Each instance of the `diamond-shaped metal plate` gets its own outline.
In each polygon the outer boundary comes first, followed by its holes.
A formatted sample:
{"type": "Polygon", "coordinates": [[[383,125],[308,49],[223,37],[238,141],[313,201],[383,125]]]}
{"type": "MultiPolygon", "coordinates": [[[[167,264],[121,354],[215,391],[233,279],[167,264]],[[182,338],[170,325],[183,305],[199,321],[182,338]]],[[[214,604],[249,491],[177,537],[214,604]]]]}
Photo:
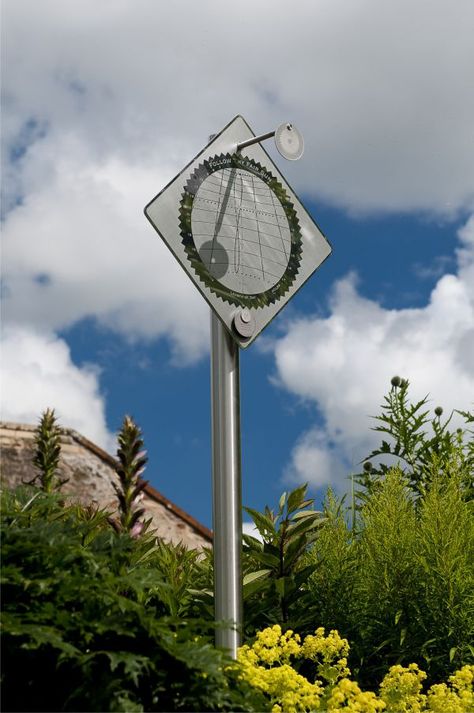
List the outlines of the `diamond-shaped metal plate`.
{"type": "Polygon", "coordinates": [[[253,341],[327,257],[331,251],[329,243],[261,145],[257,143],[240,151],[236,150],[237,144],[256,136],[241,116],[236,116],[145,208],[145,214],[240,347],[245,348],[253,341]]]}

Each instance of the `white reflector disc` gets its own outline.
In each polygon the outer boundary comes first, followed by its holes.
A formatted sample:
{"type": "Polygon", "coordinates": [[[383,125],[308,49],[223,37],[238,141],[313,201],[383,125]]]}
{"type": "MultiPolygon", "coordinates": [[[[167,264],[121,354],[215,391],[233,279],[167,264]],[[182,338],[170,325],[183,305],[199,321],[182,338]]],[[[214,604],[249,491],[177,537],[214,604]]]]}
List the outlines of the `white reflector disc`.
{"type": "Polygon", "coordinates": [[[283,123],[276,129],[275,136],[275,143],[278,151],[286,160],[298,160],[302,155],[304,151],[304,141],[302,135],[296,127],[290,123],[283,123]]]}

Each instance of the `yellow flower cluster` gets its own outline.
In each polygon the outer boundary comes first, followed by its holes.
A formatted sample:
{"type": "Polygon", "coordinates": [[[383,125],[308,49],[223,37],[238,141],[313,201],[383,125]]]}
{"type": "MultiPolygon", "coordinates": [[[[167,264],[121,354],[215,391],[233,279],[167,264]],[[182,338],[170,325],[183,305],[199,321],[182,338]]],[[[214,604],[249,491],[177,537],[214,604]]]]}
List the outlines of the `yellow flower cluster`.
{"type": "Polygon", "coordinates": [[[474,666],[466,665],[454,674],[449,677],[449,684],[442,683],[433,685],[428,692],[427,697],[428,710],[434,713],[462,713],[474,711],[474,691],[473,687],[474,677],[474,666]]]}
{"type": "Polygon", "coordinates": [[[317,663],[317,674],[331,684],[335,684],[337,680],[351,674],[347,666],[347,656],[349,652],[349,645],[347,640],[341,637],[336,630],[331,630],[327,637],[325,634],[325,629],[322,626],[315,631],[315,635],[310,635],[306,636],[300,651],[301,656],[317,663]]]}
{"type": "Polygon", "coordinates": [[[384,678],[380,688],[380,694],[382,699],[386,702],[391,713],[421,713],[425,708],[426,697],[421,693],[423,680],[426,679],[426,673],[420,670],[417,664],[411,664],[407,667],[396,665],[392,666],[384,678]]]}
{"type": "Polygon", "coordinates": [[[327,699],[325,708],[328,712],[347,711],[353,713],[378,713],[384,710],[386,706],[385,702],[381,700],[372,692],[362,692],[357,683],[346,678],[339,681],[330,693],[327,699]]]}
{"type": "Polygon", "coordinates": [[[242,677],[268,697],[272,713],[294,713],[307,711],[358,713],[433,713],[474,713],[474,666],[465,666],[450,677],[448,684],[435,684],[424,694],[422,688],[426,675],[416,664],[392,666],[381,683],[379,696],[369,691],[363,692],[356,682],[349,680],[350,672],[347,666],[348,642],[333,630],[326,637],[324,628],[320,628],[301,642],[301,637],[290,630],[283,633],[279,624],[259,632],[252,646],[244,645],[239,650],[238,659],[241,665],[242,677]],[[310,681],[296,670],[301,660],[309,661],[315,664],[314,681],[310,681]]]}
{"type": "Polygon", "coordinates": [[[294,713],[306,710],[310,711],[317,710],[320,704],[320,697],[323,689],[319,682],[311,683],[290,665],[290,659],[299,657],[301,651],[299,634],[295,634],[290,630],[282,634],[279,624],[258,633],[256,639],[252,647],[245,645],[239,649],[238,659],[242,667],[243,676],[251,685],[269,696],[273,713],[278,713],[282,710],[286,713],[294,713]]]}

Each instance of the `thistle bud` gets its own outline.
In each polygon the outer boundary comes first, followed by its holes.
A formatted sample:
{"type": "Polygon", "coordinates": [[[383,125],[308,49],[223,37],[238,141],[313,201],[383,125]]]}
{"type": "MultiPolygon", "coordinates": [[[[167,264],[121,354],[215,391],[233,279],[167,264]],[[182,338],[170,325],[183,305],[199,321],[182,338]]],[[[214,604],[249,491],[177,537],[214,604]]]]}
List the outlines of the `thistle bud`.
{"type": "Polygon", "coordinates": [[[435,415],[439,417],[441,416],[443,412],[443,408],[440,406],[439,406],[434,409],[434,411],[435,415]]]}
{"type": "Polygon", "coordinates": [[[391,385],[394,387],[399,387],[401,383],[401,378],[398,376],[393,376],[391,380],[391,385]]]}

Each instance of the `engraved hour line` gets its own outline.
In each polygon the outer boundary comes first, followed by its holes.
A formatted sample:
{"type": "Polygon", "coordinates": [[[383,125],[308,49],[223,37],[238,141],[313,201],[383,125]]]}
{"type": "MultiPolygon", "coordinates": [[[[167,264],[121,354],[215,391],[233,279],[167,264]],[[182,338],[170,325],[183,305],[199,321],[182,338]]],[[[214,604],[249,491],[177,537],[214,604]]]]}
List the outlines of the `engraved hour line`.
{"type": "MultiPolygon", "coordinates": [[[[272,245],[263,245],[263,247],[270,249],[277,252],[282,253],[287,257],[286,251],[272,245]]],[[[197,238],[204,238],[208,237],[208,233],[198,233],[193,231],[193,235],[197,238]]],[[[246,237],[244,242],[257,245],[260,243],[259,242],[246,237]]],[[[269,233],[260,233],[264,237],[270,236],[269,237],[273,238],[276,237],[269,233]]],[[[220,237],[225,240],[234,239],[230,236],[222,235],[220,237]]],[[[245,228],[244,230],[248,231],[257,232],[257,230],[252,228],[245,228]]],[[[196,223],[202,223],[209,224],[213,225],[215,223],[208,223],[204,221],[193,221],[196,223]]],[[[288,260],[283,264],[287,265],[288,260]]],[[[257,254],[255,253],[248,253],[251,254],[257,254]]],[[[228,227],[234,227],[233,225],[228,227]]]]}
{"type": "MultiPolygon", "coordinates": [[[[277,274],[271,273],[268,268],[268,262],[276,265],[279,267],[285,267],[286,265],[270,259],[266,258],[267,265],[266,274],[267,276],[277,278],[279,279],[281,276],[281,272],[277,274]]],[[[255,271],[260,276],[259,269],[249,264],[242,262],[239,266],[246,269],[255,271]]],[[[224,265],[229,264],[225,261],[223,262],[217,261],[212,264],[215,266],[220,265],[224,265]]],[[[255,254],[249,253],[244,253],[244,255],[253,255],[255,254]]],[[[233,263],[231,263],[234,267],[233,263]]]]}
{"type": "MultiPolygon", "coordinates": [[[[266,257],[265,259],[268,264],[270,262],[280,267],[286,267],[288,263],[284,262],[284,263],[270,257],[266,257]]],[[[243,251],[243,256],[258,257],[258,254],[247,251],[243,251]]],[[[201,248],[201,254],[203,254],[207,251],[212,250],[212,248],[205,248],[203,251],[201,248]]],[[[224,262],[215,262],[212,264],[224,264],[224,262]]],[[[248,267],[254,269],[252,265],[245,265],[248,267]]],[[[267,271],[268,273],[268,268],[267,271]]]]}
{"type": "MultiPolygon", "coordinates": [[[[289,260],[289,257],[287,256],[284,242],[283,237],[281,232],[281,228],[279,224],[278,225],[279,230],[280,234],[280,238],[282,243],[282,245],[287,261],[289,260]]],[[[275,203],[275,197],[272,191],[271,194],[272,202],[274,203],[274,207],[276,208],[275,203]]]]}
{"type": "MultiPolygon", "coordinates": [[[[197,200],[205,202],[214,203],[219,201],[215,199],[196,195],[197,200]]],[[[257,206],[262,206],[275,207],[274,202],[257,201],[257,206]]],[[[204,184],[202,190],[202,192],[206,191],[210,194],[219,196],[218,192],[207,188],[204,184]]],[[[256,212],[267,213],[271,215],[273,214],[268,211],[263,210],[259,207],[256,212]]],[[[284,211],[281,205],[277,206],[280,210],[277,212],[281,215],[284,211]]],[[[247,208],[243,207],[243,210],[255,210],[252,208],[247,208]]],[[[266,197],[269,195],[270,191],[264,195],[266,197]]],[[[248,202],[251,202],[252,199],[248,198],[248,202]]]]}
{"type": "MultiPolygon", "coordinates": [[[[263,225],[269,225],[275,227],[280,227],[286,228],[285,224],[282,226],[280,222],[276,222],[262,221],[259,222],[263,225]]],[[[196,205],[196,209],[203,212],[214,213],[214,209],[207,208],[203,207],[197,207],[196,205]]],[[[256,215],[255,214],[254,210],[243,208],[240,210],[252,213],[252,215],[256,215]]],[[[286,216],[282,215],[278,215],[275,217],[284,219],[285,223],[289,224],[288,223],[286,216]]],[[[260,211],[256,211],[262,215],[266,215],[274,217],[271,214],[263,213],[260,211]]],[[[192,222],[207,222],[205,221],[201,221],[198,219],[194,218],[192,222]]],[[[215,222],[209,221],[213,224],[215,222]]],[[[246,216],[242,216],[243,218],[246,216]]]]}
{"type": "MultiPolygon", "coordinates": [[[[263,260],[262,247],[261,242],[261,238],[259,226],[259,222],[258,220],[256,221],[257,225],[257,235],[259,244],[260,254],[261,267],[263,279],[265,280],[265,270],[263,260]]],[[[255,212],[257,209],[257,204],[255,196],[255,192],[254,194],[255,212]]],[[[251,178],[252,182],[252,189],[254,190],[255,186],[254,183],[254,179],[253,177],[251,178]]]]}
{"type": "MultiPolygon", "coordinates": [[[[227,169],[220,170],[219,173],[228,175],[233,170],[235,171],[237,176],[245,178],[252,176],[261,181],[262,185],[257,185],[256,188],[263,196],[269,190],[270,190],[263,180],[253,174],[249,171],[240,171],[237,169],[233,169],[225,168],[227,169]]],[[[205,178],[205,183],[208,185],[218,186],[219,182],[214,180],[215,174],[211,174],[205,178]]]]}
{"type": "Polygon", "coordinates": [[[241,213],[241,209],[243,198],[243,183],[241,175],[237,173],[237,178],[240,179],[240,196],[239,209],[237,213],[236,208],[237,203],[236,194],[236,185],[237,181],[234,182],[233,190],[234,192],[234,208],[236,220],[236,230],[234,248],[234,268],[236,273],[240,272],[241,249],[241,241],[239,227],[241,213]]]}
{"type": "Polygon", "coordinates": [[[216,207],[215,228],[215,232],[213,238],[212,244],[212,248],[210,260],[210,265],[214,264],[213,263],[213,257],[214,249],[218,231],[218,223],[219,225],[218,217],[220,202],[221,193],[223,182],[224,177],[222,172],[221,176],[221,180],[219,188],[219,202],[216,207]]]}

